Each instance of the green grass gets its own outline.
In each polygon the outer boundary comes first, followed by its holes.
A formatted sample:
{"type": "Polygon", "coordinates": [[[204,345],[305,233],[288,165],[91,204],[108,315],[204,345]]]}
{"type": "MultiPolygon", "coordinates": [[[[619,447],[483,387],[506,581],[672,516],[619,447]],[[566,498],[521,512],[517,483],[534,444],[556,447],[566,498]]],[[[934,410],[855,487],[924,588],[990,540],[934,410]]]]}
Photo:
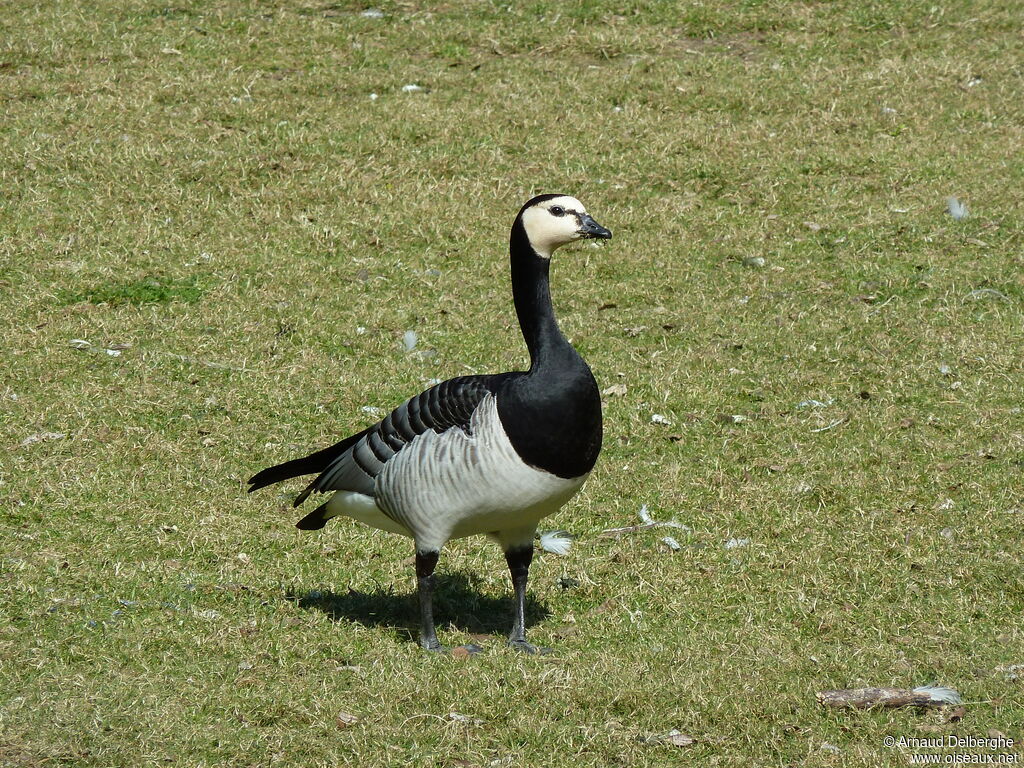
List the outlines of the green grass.
{"type": "Polygon", "coordinates": [[[204,295],[197,277],[179,280],[151,276],[127,282],[115,282],[105,283],[79,293],[67,291],[60,297],[68,304],[83,302],[112,305],[127,304],[141,305],[152,304],[161,304],[176,301],[187,303],[195,303],[204,295]]]}
{"type": "Polygon", "coordinates": [[[905,766],[909,750],[884,746],[884,737],[1003,734],[1024,739],[1024,677],[1005,670],[1023,661],[1024,392],[1020,334],[1024,317],[1024,92],[1019,10],[1013,3],[541,1],[384,3],[376,20],[355,3],[6,3],[0,10],[0,307],[5,361],[0,382],[0,765],[834,766],[905,766]],[[557,313],[604,387],[625,384],[626,394],[606,396],[606,451],[582,495],[547,522],[579,535],[568,558],[539,554],[531,575],[530,638],[558,652],[527,659],[502,648],[511,591],[499,551],[483,539],[455,542],[440,561],[439,632],[449,644],[482,634],[488,653],[468,661],[424,655],[411,640],[416,624],[409,542],[338,520],[319,535],[296,532],[289,502],[299,483],[247,497],[243,482],[254,470],[340,438],[373,420],[361,407],[395,405],[434,378],[521,367],[526,357],[510,305],[505,247],[516,207],[540,190],[576,194],[616,238],[558,252],[553,269],[557,313]],[[918,711],[823,711],[813,695],[824,688],[932,683],[956,687],[968,702],[962,722],[918,711]],[[609,539],[602,530],[635,523],[640,506],[691,527],[671,553],[654,530],[609,539]],[[648,740],[674,728],[698,740],[686,749],[648,740]],[[972,216],[956,223],[944,210],[950,194],[967,201],[972,216]],[[406,355],[400,340],[412,328],[432,355],[406,355]]]}

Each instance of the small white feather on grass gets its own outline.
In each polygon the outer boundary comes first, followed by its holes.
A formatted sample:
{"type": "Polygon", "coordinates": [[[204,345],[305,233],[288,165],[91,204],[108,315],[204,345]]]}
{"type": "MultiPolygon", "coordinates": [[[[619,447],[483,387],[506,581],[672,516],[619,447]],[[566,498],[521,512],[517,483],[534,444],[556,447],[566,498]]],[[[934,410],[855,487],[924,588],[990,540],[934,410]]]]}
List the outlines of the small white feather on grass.
{"type": "Polygon", "coordinates": [[[936,704],[951,705],[959,705],[963,703],[961,695],[954,689],[946,687],[936,686],[920,686],[913,689],[913,693],[923,695],[927,695],[930,701],[936,704]]]}
{"type": "Polygon", "coordinates": [[[968,218],[969,214],[968,207],[955,196],[950,196],[947,200],[947,210],[954,220],[959,221],[968,218]]]}
{"type": "Polygon", "coordinates": [[[540,542],[539,546],[542,550],[563,556],[568,555],[572,545],[573,536],[568,531],[562,530],[549,531],[541,532],[539,536],[540,542]]]}
{"type": "Polygon", "coordinates": [[[1010,301],[1009,297],[1005,294],[995,289],[989,288],[981,288],[970,291],[965,297],[975,301],[983,299],[994,298],[1006,301],[1010,301]]]}
{"type": "Polygon", "coordinates": [[[1004,680],[1011,682],[1017,680],[1024,676],[1024,664],[1010,664],[996,667],[996,671],[1004,673],[1004,680]]]}
{"type": "Polygon", "coordinates": [[[447,714],[450,721],[474,725],[480,725],[486,722],[482,719],[474,718],[464,714],[452,711],[447,714]]]}
{"type": "Polygon", "coordinates": [[[677,729],[672,729],[666,734],[658,734],[642,735],[637,737],[637,741],[646,745],[666,745],[683,748],[692,746],[697,743],[695,738],[681,732],[677,729]]]}
{"type": "Polygon", "coordinates": [[[606,529],[601,532],[601,536],[605,537],[610,536],[617,537],[625,533],[630,533],[660,527],[668,527],[678,529],[688,534],[692,533],[692,528],[684,524],[673,521],[659,521],[654,519],[651,515],[646,504],[642,504],[638,512],[642,524],[606,529]]]}
{"type": "Polygon", "coordinates": [[[338,729],[342,729],[347,728],[358,723],[360,720],[359,716],[348,712],[340,711],[335,718],[335,724],[338,729]]]}
{"type": "Polygon", "coordinates": [[[643,523],[647,524],[651,524],[655,522],[649,513],[648,508],[646,504],[642,504],[642,505],[638,513],[640,518],[643,523]]]}
{"type": "Polygon", "coordinates": [[[36,443],[63,439],[67,437],[67,433],[47,432],[40,432],[28,436],[21,441],[20,447],[26,447],[36,443]]]}
{"type": "Polygon", "coordinates": [[[807,399],[800,402],[795,406],[798,408],[818,408],[827,407],[833,403],[833,399],[829,397],[827,401],[822,401],[814,399],[807,399]]]}

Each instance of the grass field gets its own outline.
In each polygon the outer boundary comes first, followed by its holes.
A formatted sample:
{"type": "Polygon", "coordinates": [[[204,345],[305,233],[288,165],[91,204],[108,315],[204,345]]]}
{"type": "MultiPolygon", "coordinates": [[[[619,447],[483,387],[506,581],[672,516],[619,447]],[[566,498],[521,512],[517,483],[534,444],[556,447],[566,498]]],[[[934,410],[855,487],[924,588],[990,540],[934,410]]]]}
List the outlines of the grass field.
{"type": "Polygon", "coordinates": [[[853,0],[830,2],[661,2],[654,0],[383,2],[377,15],[358,3],[211,2],[10,3],[0,5],[0,324],[0,766],[896,766],[927,750],[885,745],[885,738],[1024,733],[1024,602],[1024,361],[1024,54],[1020,3],[853,0]],[[605,388],[605,453],[582,495],[543,525],[579,536],[567,558],[541,552],[531,573],[530,638],[557,651],[535,659],[505,649],[511,592],[501,553],[486,539],[455,541],[440,563],[439,634],[449,644],[476,636],[488,652],[472,659],[428,656],[417,647],[410,542],[339,520],[317,535],[296,531],[290,501],[301,482],[247,497],[242,481],[256,470],[355,432],[435,378],[521,368],[526,358],[507,284],[507,231],[519,204],[542,190],[577,195],[616,238],[559,251],[552,269],[559,320],[605,388]],[[826,711],[814,699],[820,689],[931,683],[959,689],[967,712],[826,711]],[[635,524],[641,507],[689,527],[602,537],[602,530],[635,524]],[[962,221],[946,212],[949,195],[970,207],[962,221]],[[674,728],[696,740],[685,748],[661,739],[674,728]]]}

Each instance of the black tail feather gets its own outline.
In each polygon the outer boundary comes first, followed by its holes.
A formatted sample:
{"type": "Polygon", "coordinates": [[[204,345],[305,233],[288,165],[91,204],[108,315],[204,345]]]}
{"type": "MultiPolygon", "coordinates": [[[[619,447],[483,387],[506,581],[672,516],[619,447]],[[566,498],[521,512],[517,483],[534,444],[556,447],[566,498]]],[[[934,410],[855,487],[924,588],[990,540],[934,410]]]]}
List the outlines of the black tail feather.
{"type": "Polygon", "coordinates": [[[307,486],[293,501],[293,508],[296,508],[304,502],[312,492],[317,481],[315,480],[307,486]]]}
{"type": "Polygon", "coordinates": [[[317,464],[310,460],[314,457],[304,457],[279,464],[262,470],[247,480],[250,485],[248,492],[252,492],[284,480],[313,473],[318,471],[317,464]]]}
{"type": "Polygon", "coordinates": [[[302,530],[317,530],[323,528],[329,518],[325,516],[327,503],[325,503],[316,508],[313,512],[302,518],[295,526],[302,530]]]}
{"type": "Polygon", "coordinates": [[[341,441],[329,447],[302,458],[296,459],[264,469],[253,476],[248,481],[250,487],[247,491],[252,492],[278,482],[296,477],[323,472],[334,459],[347,450],[366,434],[368,430],[364,430],[341,441]]]}

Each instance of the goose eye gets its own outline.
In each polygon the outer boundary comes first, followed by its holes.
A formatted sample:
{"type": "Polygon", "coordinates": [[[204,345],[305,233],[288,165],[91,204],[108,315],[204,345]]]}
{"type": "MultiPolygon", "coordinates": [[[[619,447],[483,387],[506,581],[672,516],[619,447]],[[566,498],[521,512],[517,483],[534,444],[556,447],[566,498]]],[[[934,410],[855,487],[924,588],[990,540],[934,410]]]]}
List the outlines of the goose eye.
{"type": "Polygon", "coordinates": [[[565,209],[559,206],[554,206],[549,209],[551,214],[557,217],[562,217],[565,213],[565,209]]]}

